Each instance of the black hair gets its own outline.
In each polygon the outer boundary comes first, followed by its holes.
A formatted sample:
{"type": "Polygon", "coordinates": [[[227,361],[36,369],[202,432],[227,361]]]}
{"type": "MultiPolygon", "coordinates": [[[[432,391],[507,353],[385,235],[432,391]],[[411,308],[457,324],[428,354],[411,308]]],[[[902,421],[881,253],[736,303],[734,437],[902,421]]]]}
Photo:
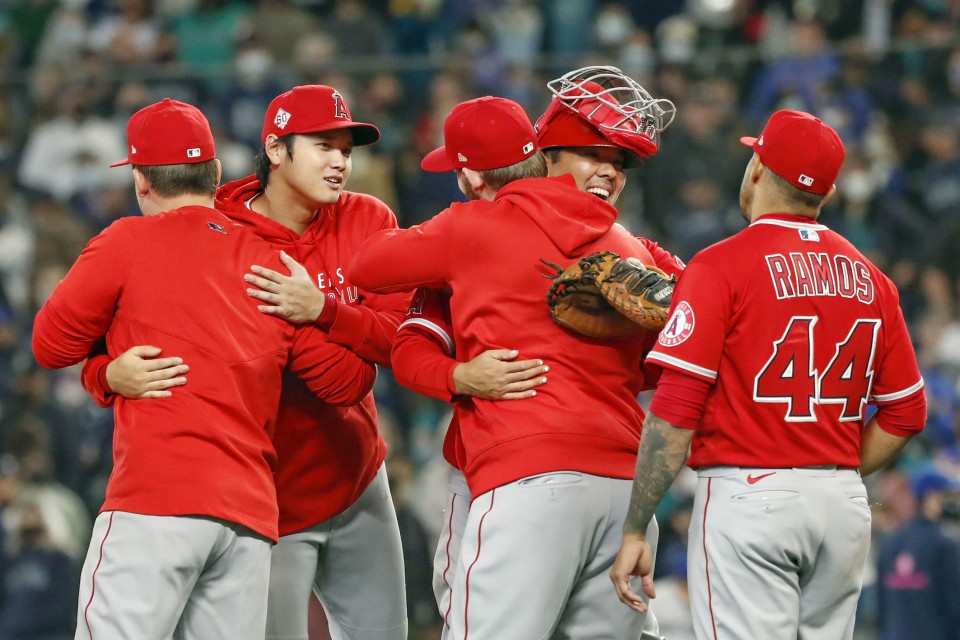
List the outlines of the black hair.
{"type": "MultiPolygon", "coordinates": [[[[270,159],[267,157],[265,147],[261,145],[255,157],[255,174],[260,184],[261,188],[265,188],[269,181],[270,170],[272,165],[270,159]]],[[[278,141],[283,143],[289,156],[292,158],[294,151],[294,142],[297,134],[288,134],[278,138],[278,141]]]]}

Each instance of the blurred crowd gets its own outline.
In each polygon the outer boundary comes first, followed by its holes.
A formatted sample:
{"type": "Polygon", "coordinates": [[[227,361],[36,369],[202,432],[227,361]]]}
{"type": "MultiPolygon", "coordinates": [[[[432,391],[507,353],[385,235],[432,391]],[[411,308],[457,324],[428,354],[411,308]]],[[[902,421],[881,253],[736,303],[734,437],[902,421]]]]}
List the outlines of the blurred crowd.
{"type": "MultiPolygon", "coordinates": [[[[139,214],[128,171],[106,166],[126,156],[124,123],[139,108],[168,96],[198,105],[213,124],[226,181],[252,173],[264,110],[273,97],[299,83],[331,84],[345,96],[356,120],[375,123],[384,133],[379,143],[353,154],[354,172],[347,189],[373,194],[392,207],[404,227],[424,221],[461,196],[452,175],[421,172],[418,161],[442,141],[442,122],[454,104],[483,94],[506,96],[522,104],[535,121],[549,100],[546,81],[588,63],[617,65],[657,97],[669,97],[677,106],[677,119],[662,137],[662,150],[630,173],[621,203],[621,223],[684,258],[743,227],[737,195],[748,151],[736,143],[740,135],[755,133],[775,108],[812,111],[840,131],[848,153],[835,196],[820,220],[848,237],[895,280],[923,369],[930,409],[928,426],[892,467],[867,480],[874,507],[875,553],[918,515],[934,522],[955,545],[955,480],[959,478],[960,336],[960,3],[956,0],[351,0],[0,0],[0,517],[0,640],[72,638],[78,568],[111,466],[112,414],[95,406],[80,386],[78,370],[39,370],[29,349],[32,317],[89,239],[119,217],[139,214]],[[945,496],[936,519],[924,516],[930,485],[945,496]]],[[[429,637],[436,625],[429,566],[446,486],[438,446],[449,417],[449,408],[400,388],[384,372],[375,390],[390,451],[388,465],[403,530],[413,634],[429,637]]],[[[662,531],[657,609],[669,640],[690,637],[685,605],[685,531],[693,483],[682,474],[660,513],[662,531]]],[[[894,553],[894,569],[869,569],[858,624],[859,638],[885,638],[878,599],[922,591],[923,580],[892,580],[906,590],[884,590],[889,571],[920,571],[894,553]]],[[[960,638],[960,623],[951,634],[895,637],[960,638]]]]}

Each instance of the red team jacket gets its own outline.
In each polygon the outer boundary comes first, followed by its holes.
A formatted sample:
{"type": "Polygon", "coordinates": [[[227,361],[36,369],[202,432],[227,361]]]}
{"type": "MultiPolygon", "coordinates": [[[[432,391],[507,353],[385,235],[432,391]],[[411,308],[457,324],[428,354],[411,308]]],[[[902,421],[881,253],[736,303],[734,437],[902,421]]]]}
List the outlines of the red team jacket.
{"type": "Polygon", "coordinates": [[[490,348],[519,348],[518,360],[541,357],[551,364],[550,382],[538,388],[538,396],[519,402],[499,402],[465,397],[458,406],[464,455],[460,463],[474,496],[523,477],[558,470],[575,470],[608,477],[632,478],[643,415],[635,397],[645,384],[639,364],[649,337],[641,336],[602,341],[573,335],[552,322],[545,299],[552,273],[539,259],[563,265],[604,248],[649,263],[653,260],[642,243],[615,223],[616,209],[592,195],[577,190],[571,177],[517,180],[501,189],[495,200],[455,204],[426,223],[405,230],[382,233],[363,244],[346,275],[361,288],[377,291],[449,286],[452,291],[450,303],[453,325],[457,327],[455,346],[458,359],[465,361],[490,348]]]}
{"type": "MultiPolygon", "coordinates": [[[[741,232],[700,252],[689,264],[673,296],[673,312],[645,364],[670,369],[712,383],[687,464],[694,468],[722,465],[754,467],[860,466],[860,435],[867,403],[877,404],[880,427],[898,436],[911,436],[925,424],[923,384],[894,284],[849,242],[825,226],[799,216],[763,215],[741,232]],[[895,407],[899,419],[888,419],[895,407]]],[[[656,396],[651,410],[662,418],[670,408],[659,414],[656,396]]]]}
{"type": "Polygon", "coordinates": [[[331,345],[322,331],[297,330],[282,320],[262,315],[247,294],[243,276],[252,263],[282,269],[275,250],[258,238],[210,207],[185,207],[154,216],[122,218],[92,240],[37,315],[33,333],[33,351],[40,365],[53,368],[75,364],[86,358],[94,344],[105,335],[109,357],[115,357],[134,345],[152,344],[191,363],[190,382],[168,399],[115,400],[114,463],[103,508],[152,515],[206,515],[238,523],[276,541],[277,537],[277,506],[272,474],[276,456],[271,441],[280,393],[281,372],[286,368],[302,376],[314,393],[337,405],[353,405],[370,392],[376,375],[375,368],[341,347],[331,345]]]}
{"type": "MultiPolygon", "coordinates": [[[[216,208],[269,242],[277,250],[283,250],[305,267],[329,298],[318,324],[329,333],[329,341],[345,346],[365,360],[389,367],[391,342],[409,301],[410,295],[372,295],[359,291],[343,274],[360,241],[381,230],[398,228],[395,216],[385,204],[371,196],[344,191],[336,204],[323,208],[302,235],[248,208],[248,202],[262,191],[257,178],[251,176],[221,186],[217,192],[216,208]]],[[[377,413],[372,393],[367,395],[354,407],[339,406],[319,400],[297,377],[287,372],[284,377],[274,442],[278,458],[276,481],[280,512],[279,535],[292,534],[329,519],[353,504],[374,479],[387,451],[377,425],[377,413]]],[[[85,377],[85,385],[103,386],[93,371],[85,377]]],[[[102,389],[91,392],[107,401],[102,389]]]]}

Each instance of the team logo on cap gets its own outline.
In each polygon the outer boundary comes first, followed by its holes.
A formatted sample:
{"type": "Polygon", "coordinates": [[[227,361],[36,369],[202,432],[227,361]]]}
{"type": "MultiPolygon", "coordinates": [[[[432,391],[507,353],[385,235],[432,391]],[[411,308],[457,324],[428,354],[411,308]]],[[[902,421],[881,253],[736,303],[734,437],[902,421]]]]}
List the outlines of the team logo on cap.
{"type": "Polygon", "coordinates": [[[291,116],[291,114],[287,112],[283,109],[279,108],[274,119],[274,123],[279,129],[283,130],[287,125],[291,116]]]}
{"type": "Polygon", "coordinates": [[[763,146],[764,142],[764,138],[762,134],[761,137],[758,139],[757,144],[759,146],[763,146]]]}
{"type": "Polygon", "coordinates": [[[528,142],[522,149],[523,154],[528,154],[532,152],[534,148],[534,146],[533,142],[528,142]]]}
{"type": "Polygon", "coordinates": [[[658,341],[661,345],[669,347],[676,346],[682,343],[692,335],[695,323],[694,315],[692,307],[685,301],[681,301],[677,305],[672,315],[661,332],[658,341]]]}
{"type": "Polygon", "coordinates": [[[132,155],[137,153],[137,151],[136,147],[131,145],[130,149],[132,150],[130,152],[132,155]]]}
{"type": "Polygon", "coordinates": [[[802,173],[798,178],[798,182],[808,187],[812,186],[814,182],[814,179],[802,173]]]}
{"type": "Polygon", "coordinates": [[[468,158],[464,155],[463,154],[458,152],[457,156],[459,161],[464,163],[468,161],[468,158]]]}
{"type": "Polygon", "coordinates": [[[200,157],[201,153],[201,148],[189,148],[186,152],[187,158],[195,158],[200,157]]]}
{"type": "Polygon", "coordinates": [[[346,106],[341,95],[336,91],[334,91],[331,96],[334,100],[335,104],[335,117],[349,120],[350,118],[348,114],[346,106]]]}

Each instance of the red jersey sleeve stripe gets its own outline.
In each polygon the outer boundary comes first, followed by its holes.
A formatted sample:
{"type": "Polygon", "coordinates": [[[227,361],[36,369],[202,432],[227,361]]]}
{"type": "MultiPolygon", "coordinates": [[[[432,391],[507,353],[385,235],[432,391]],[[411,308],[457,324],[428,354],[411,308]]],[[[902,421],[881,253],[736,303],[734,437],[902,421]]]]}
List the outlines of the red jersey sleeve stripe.
{"type": "Polygon", "coordinates": [[[446,331],[437,324],[428,320],[421,318],[411,318],[404,321],[400,326],[398,330],[408,326],[418,326],[424,328],[440,337],[446,345],[447,349],[447,355],[454,358],[455,348],[453,340],[446,331]]]}
{"type": "Polygon", "coordinates": [[[922,378],[919,381],[910,387],[904,390],[888,394],[872,395],[872,400],[876,402],[889,402],[901,399],[909,396],[924,387],[924,382],[922,378]]]}
{"type": "Polygon", "coordinates": [[[713,380],[717,379],[717,372],[703,367],[698,366],[675,357],[654,351],[647,356],[646,361],[656,361],[687,372],[713,380]]]}

